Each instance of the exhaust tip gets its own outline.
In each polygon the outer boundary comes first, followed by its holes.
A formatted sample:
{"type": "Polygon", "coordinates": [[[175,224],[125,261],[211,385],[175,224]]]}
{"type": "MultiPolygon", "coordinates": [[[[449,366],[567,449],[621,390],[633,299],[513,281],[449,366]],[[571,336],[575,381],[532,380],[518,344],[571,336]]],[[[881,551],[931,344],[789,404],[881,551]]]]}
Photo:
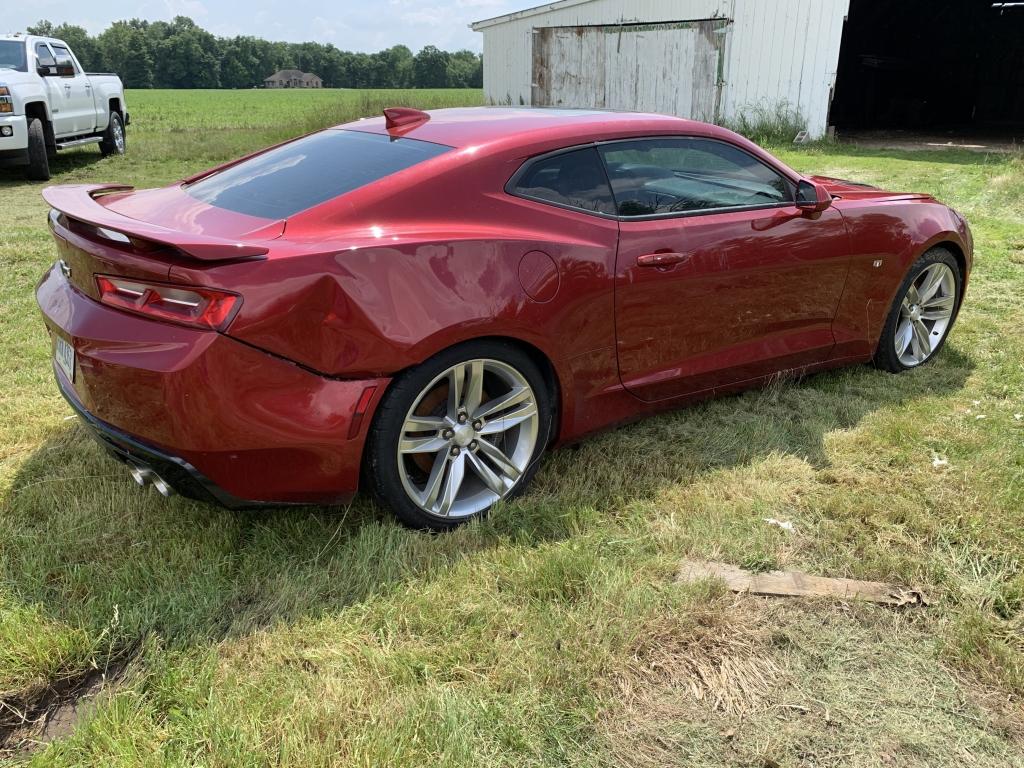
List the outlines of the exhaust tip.
{"type": "Polygon", "coordinates": [[[152,480],[152,484],[157,491],[165,498],[174,495],[174,489],[164,480],[155,474],[152,480]]]}
{"type": "Polygon", "coordinates": [[[171,485],[151,469],[133,464],[129,464],[129,473],[138,486],[143,488],[150,483],[163,497],[170,497],[175,493],[171,485]]]}
{"type": "Polygon", "coordinates": [[[140,487],[144,487],[149,481],[149,477],[150,471],[134,465],[129,465],[129,471],[132,478],[140,487]]]}

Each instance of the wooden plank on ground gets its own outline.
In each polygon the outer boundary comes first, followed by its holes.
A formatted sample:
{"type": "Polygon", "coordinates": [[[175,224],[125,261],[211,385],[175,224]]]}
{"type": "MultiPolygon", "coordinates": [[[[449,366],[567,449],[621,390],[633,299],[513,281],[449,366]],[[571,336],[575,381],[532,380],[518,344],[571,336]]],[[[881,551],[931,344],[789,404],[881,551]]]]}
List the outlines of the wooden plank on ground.
{"type": "Polygon", "coordinates": [[[733,592],[775,596],[829,597],[846,600],[862,600],[896,606],[917,605],[929,605],[926,596],[919,590],[887,583],[815,576],[796,571],[772,571],[756,573],[730,564],[710,561],[683,560],[679,572],[679,581],[691,582],[709,578],[722,579],[733,592]]]}

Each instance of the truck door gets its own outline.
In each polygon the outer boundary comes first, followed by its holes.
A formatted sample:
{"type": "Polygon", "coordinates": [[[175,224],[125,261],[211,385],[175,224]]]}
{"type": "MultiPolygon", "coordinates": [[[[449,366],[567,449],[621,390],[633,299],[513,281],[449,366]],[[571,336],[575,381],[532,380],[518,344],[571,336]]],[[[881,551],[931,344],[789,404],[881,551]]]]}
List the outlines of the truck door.
{"type": "Polygon", "coordinates": [[[35,45],[35,53],[39,67],[44,68],[47,72],[43,79],[47,92],[54,132],[57,137],[72,135],[75,131],[75,118],[73,110],[69,107],[70,88],[65,88],[65,79],[57,76],[57,63],[52,51],[46,43],[40,42],[35,45]]]}
{"type": "Polygon", "coordinates": [[[96,128],[96,108],[93,96],[91,82],[67,47],[53,42],[51,48],[54,54],[59,71],[73,73],[61,77],[67,99],[67,105],[73,115],[74,133],[78,134],[93,133],[96,128]]]}

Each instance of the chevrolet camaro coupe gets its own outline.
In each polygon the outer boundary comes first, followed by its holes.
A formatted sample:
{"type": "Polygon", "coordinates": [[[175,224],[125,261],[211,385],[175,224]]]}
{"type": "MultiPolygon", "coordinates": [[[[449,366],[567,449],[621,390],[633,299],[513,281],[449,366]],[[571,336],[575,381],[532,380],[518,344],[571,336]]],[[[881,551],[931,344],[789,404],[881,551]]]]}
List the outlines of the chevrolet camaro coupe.
{"type": "Polygon", "coordinates": [[[471,519],[524,490],[546,449],[631,419],[705,397],[759,385],[782,372],[802,373],[866,362],[895,373],[921,366],[939,351],[957,316],[972,264],[972,237],[963,216],[926,194],[892,193],[861,184],[799,174],[744,138],[720,127],[669,116],[555,109],[477,108],[424,112],[397,107],[376,118],[353,122],[280,144],[158,190],[112,185],[62,185],[44,190],[59,259],[41,280],[36,293],[52,342],[56,384],[89,429],[141,484],[227,505],[344,502],[361,486],[410,526],[442,530],[471,519]]]}

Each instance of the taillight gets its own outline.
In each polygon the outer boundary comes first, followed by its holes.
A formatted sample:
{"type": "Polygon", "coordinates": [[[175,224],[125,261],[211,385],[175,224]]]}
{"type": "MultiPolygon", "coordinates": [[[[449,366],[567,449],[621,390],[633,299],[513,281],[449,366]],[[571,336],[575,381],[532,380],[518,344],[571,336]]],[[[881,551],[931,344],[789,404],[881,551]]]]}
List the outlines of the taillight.
{"type": "Polygon", "coordinates": [[[184,287],[173,285],[143,282],[105,275],[95,275],[101,301],[105,304],[149,317],[201,328],[217,330],[224,328],[241,304],[241,297],[229,292],[202,287],[184,287]]]}

